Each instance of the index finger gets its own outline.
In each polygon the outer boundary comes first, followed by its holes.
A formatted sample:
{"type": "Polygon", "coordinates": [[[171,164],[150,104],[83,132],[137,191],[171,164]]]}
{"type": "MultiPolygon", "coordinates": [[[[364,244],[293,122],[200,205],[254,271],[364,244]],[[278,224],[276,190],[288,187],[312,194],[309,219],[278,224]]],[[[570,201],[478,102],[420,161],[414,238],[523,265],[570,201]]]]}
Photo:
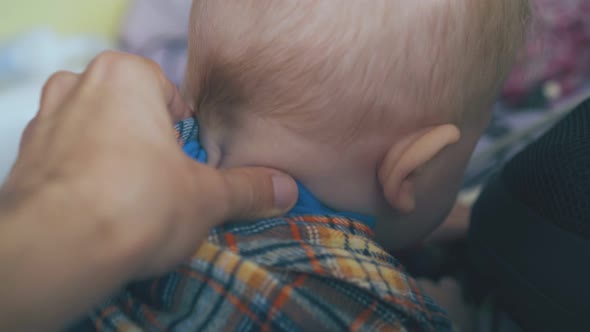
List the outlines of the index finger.
{"type": "Polygon", "coordinates": [[[97,96],[97,87],[109,90],[110,99],[114,100],[116,96],[120,96],[123,100],[132,96],[143,98],[147,95],[151,97],[161,98],[167,109],[171,121],[176,122],[192,116],[192,110],[184,101],[178,89],[166,76],[158,64],[151,60],[135,55],[112,51],[107,51],[96,57],[89,65],[85,72],[83,81],[87,94],[97,96]]]}
{"type": "Polygon", "coordinates": [[[164,74],[160,69],[160,83],[165,97],[167,101],[168,110],[173,122],[177,122],[188,118],[193,116],[193,112],[192,110],[185,101],[176,85],[165,76],[164,74]]]}

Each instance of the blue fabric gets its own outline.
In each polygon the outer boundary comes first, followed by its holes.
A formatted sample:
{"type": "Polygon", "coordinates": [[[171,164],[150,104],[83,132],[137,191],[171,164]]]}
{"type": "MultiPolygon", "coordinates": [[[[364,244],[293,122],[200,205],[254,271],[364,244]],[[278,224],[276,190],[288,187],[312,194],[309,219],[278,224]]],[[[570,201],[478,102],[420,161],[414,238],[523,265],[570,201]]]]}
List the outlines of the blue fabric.
{"type": "Polygon", "coordinates": [[[362,222],[373,229],[375,225],[375,218],[373,217],[354,213],[337,211],[330,208],[322,203],[308,190],[304,187],[301,183],[297,182],[299,191],[299,196],[298,201],[293,209],[288,214],[288,216],[299,215],[329,215],[334,216],[334,215],[352,219],[362,222]]]}
{"type": "MultiPolygon", "coordinates": [[[[376,219],[373,217],[354,213],[337,211],[330,208],[322,203],[308,190],[298,181],[299,197],[297,202],[293,209],[288,214],[288,216],[305,215],[321,215],[338,216],[359,221],[374,229],[376,219]]],[[[198,162],[207,163],[207,152],[202,146],[199,141],[199,131],[198,122],[193,119],[187,119],[177,124],[176,128],[181,134],[180,139],[184,141],[183,151],[189,156],[198,162]]]]}
{"type": "Polygon", "coordinates": [[[192,158],[201,163],[207,163],[207,153],[197,141],[190,141],[183,147],[183,151],[192,158]]]}

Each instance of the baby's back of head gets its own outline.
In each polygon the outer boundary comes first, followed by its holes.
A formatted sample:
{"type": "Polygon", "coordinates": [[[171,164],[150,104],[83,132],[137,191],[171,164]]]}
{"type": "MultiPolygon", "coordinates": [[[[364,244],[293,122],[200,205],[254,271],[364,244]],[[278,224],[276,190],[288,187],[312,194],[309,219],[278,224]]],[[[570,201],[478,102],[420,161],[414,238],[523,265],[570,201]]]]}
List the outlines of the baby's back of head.
{"type": "Polygon", "coordinates": [[[369,126],[383,126],[385,121],[406,117],[404,127],[411,117],[418,126],[425,121],[435,121],[450,113],[459,114],[468,110],[480,110],[493,98],[523,40],[528,2],[522,0],[468,1],[435,0],[415,1],[383,0],[365,1],[311,0],[288,1],[274,0],[196,0],[193,11],[188,86],[202,115],[222,118],[225,124],[239,124],[239,118],[254,113],[263,116],[284,116],[290,119],[287,124],[294,129],[315,131],[314,124],[325,130],[327,121],[331,124],[344,122],[343,115],[355,128],[367,121],[369,126]]]}
{"type": "Polygon", "coordinates": [[[453,168],[461,168],[483,126],[475,124],[489,109],[524,39],[529,13],[528,0],[432,0],[412,1],[390,0],[357,1],[323,0],[195,0],[191,20],[190,49],[185,90],[193,102],[204,130],[205,145],[214,153],[213,163],[219,166],[262,165],[286,170],[300,180],[329,205],[339,208],[374,214],[384,200],[396,207],[384,190],[388,170],[382,169],[387,160],[402,160],[403,150],[415,145],[410,137],[434,126],[450,123],[461,131],[462,152],[452,157],[462,161],[453,168]]]}

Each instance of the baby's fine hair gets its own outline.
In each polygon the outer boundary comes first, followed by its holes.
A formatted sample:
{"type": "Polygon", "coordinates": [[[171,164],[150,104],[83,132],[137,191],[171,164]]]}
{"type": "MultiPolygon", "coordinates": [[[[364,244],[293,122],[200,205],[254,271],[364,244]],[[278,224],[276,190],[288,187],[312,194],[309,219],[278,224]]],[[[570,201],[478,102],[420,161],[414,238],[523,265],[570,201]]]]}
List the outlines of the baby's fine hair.
{"type": "Polygon", "coordinates": [[[341,124],[345,131],[349,124],[373,127],[403,123],[405,127],[445,121],[460,122],[469,111],[479,112],[492,104],[525,38],[531,14],[528,0],[371,0],[196,0],[193,7],[186,90],[191,96],[200,115],[210,122],[228,125],[239,124],[240,117],[254,113],[260,116],[292,117],[306,123],[303,129],[300,121],[285,121],[297,124],[295,130],[316,130],[326,123],[341,124]]]}

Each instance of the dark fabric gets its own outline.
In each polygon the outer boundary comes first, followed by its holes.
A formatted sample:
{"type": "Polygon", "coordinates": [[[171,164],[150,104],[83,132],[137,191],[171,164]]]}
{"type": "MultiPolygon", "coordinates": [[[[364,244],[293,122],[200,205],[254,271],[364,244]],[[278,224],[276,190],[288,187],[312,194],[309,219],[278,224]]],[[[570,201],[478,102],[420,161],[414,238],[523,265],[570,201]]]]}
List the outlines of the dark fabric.
{"type": "Polygon", "coordinates": [[[559,123],[540,139],[515,157],[512,161],[507,164],[502,174],[503,180],[514,196],[523,203],[560,227],[584,237],[590,240],[590,101],[586,101],[559,123]]]}
{"type": "Polygon", "coordinates": [[[499,174],[491,179],[473,209],[468,241],[471,264],[485,287],[498,297],[503,308],[527,331],[590,331],[590,263],[590,243],[589,237],[590,214],[590,102],[584,102],[539,140],[512,159],[499,174]]]}

